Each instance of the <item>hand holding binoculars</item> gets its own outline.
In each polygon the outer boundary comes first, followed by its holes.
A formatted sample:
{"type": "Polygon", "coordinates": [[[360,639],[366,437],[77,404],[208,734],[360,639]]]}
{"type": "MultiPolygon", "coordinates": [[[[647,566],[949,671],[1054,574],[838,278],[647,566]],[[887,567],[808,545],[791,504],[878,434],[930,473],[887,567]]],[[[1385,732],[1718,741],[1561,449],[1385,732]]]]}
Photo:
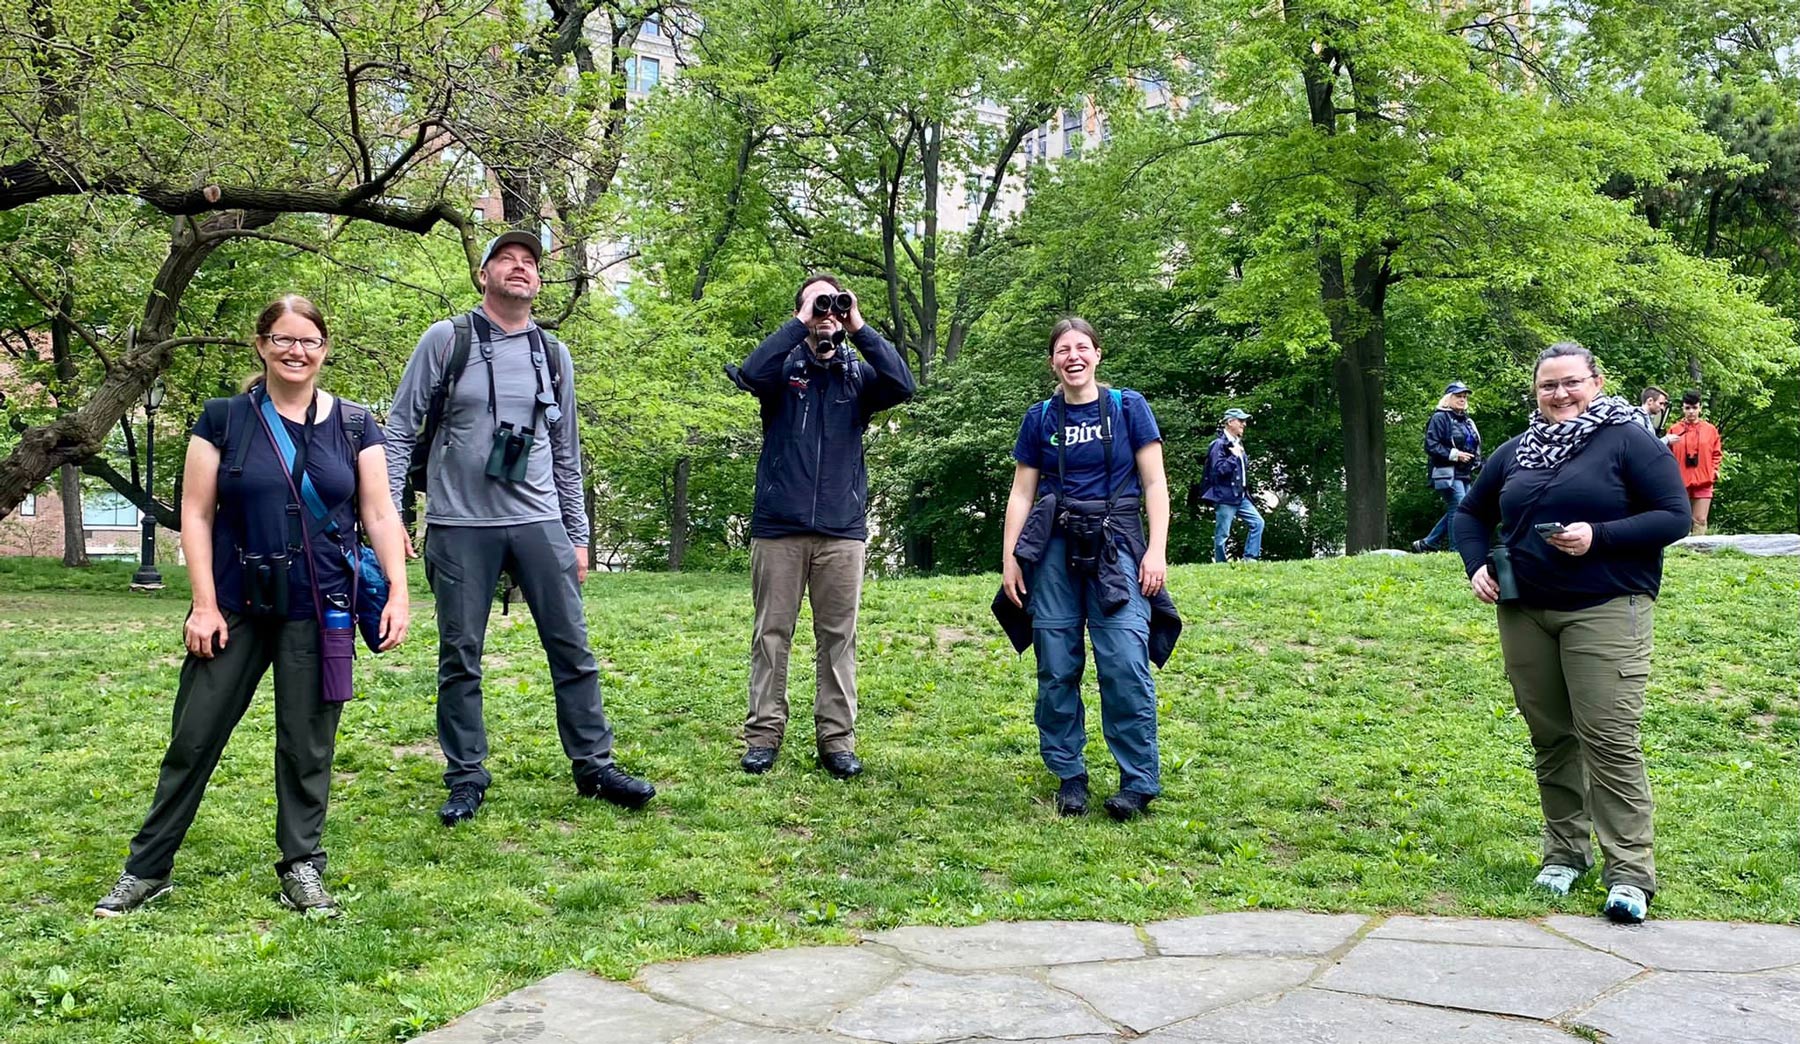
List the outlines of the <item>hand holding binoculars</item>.
{"type": "Polygon", "coordinates": [[[816,318],[822,318],[833,313],[841,319],[848,319],[855,302],[854,298],[850,293],[841,291],[834,293],[822,293],[813,298],[811,307],[812,315],[816,318]]]}

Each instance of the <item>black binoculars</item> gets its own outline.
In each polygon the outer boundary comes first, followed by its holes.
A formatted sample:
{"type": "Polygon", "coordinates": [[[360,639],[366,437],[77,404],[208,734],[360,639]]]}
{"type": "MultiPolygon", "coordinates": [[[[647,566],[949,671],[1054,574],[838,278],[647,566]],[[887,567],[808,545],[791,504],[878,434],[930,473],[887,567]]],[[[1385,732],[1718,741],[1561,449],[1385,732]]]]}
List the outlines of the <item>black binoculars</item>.
{"type": "Polygon", "coordinates": [[[825,293],[813,299],[812,310],[815,319],[834,313],[841,317],[848,317],[854,304],[854,297],[849,292],[839,292],[835,294],[825,293]]]}
{"type": "Polygon", "coordinates": [[[1068,512],[1061,519],[1065,542],[1067,567],[1072,574],[1091,577],[1098,576],[1103,556],[1107,556],[1110,548],[1105,515],[1085,515],[1068,512]]]}
{"type": "Polygon", "coordinates": [[[518,482],[525,480],[528,461],[534,438],[534,429],[528,426],[517,429],[509,422],[501,422],[495,431],[485,471],[486,476],[491,479],[518,482]]]}
{"type": "Polygon", "coordinates": [[[1690,453],[1685,456],[1686,466],[1690,468],[1698,468],[1700,461],[1700,456],[1696,453],[1690,453]]]}
{"type": "Polygon", "coordinates": [[[243,572],[243,602],[246,615],[256,617],[284,617],[288,615],[290,600],[289,571],[289,557],[286,553],[258,554],[245,553],[241,557],[243,572]]]}

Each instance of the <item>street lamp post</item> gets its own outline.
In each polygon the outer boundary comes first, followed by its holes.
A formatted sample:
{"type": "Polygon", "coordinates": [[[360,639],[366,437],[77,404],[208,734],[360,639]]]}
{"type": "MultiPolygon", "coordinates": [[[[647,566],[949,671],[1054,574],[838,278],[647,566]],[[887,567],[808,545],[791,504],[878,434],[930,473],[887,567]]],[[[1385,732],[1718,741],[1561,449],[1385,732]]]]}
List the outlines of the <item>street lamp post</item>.
{"type": "MultiPolygon", "coordinates": [[[[164,585],[155,563],[156,518],[152,512],[144,511],[140,567],[134,575],[130,585],[133,590],[161,590],[164,585]]],[[[154,414],[162,404],[166,393],[166,387],[161,378],[157,378],[146,392],[144,403],[146,415],[146,449],[145,492],[150,501],[154,502],[154,414]]]]}

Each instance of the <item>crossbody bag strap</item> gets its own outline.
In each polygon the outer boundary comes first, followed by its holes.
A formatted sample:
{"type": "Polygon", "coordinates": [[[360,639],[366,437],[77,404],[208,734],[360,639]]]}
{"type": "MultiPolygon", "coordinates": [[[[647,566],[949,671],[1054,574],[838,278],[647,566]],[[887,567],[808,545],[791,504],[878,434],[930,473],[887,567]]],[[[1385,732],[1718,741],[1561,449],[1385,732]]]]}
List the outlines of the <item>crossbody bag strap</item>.
{"type": "MultiPolygon", "coordinates": [[[[284,427],[265,394],[263,401],[264,409],[257,414],[269,439],[284,460],[283,474],[291,494],[297,502],[303,500],[301,489],[295,485],[292,471],[293,449],[291,440],[287,438],[284,427]]],[[[315,574],[316,557],[312,550],[310,529],[302,520],[301,528],[302,547],[307,559],[309,586],[315,611],[315,616],[322,638],[325,627],[325,621],[318,578],[315,574]]],[[[309,430],[311,413],[309,410],[309,430]]]]}

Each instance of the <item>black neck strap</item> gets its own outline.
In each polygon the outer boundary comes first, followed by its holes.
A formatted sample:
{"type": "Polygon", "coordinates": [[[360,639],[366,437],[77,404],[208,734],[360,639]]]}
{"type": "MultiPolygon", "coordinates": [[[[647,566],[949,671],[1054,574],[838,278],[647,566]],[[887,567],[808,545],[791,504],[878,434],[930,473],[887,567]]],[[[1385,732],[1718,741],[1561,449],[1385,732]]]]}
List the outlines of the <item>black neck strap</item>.
{"type": "MultiPolygon", "coordinates": [[[[1099,386],[1100,423],[1104,454],[1104,479],[1107,492],[1107,513],[1111,515],[1117,500],[1117,496],[1111,472],[1114,460],[1112,419],[1110,405],[1111,389],[1103,384],[1099,386]]],[[[1066,473],[1065,446],[1069,436],[1069,431],[1066,421],[1066,401],[1062,391],[1058,390],[1053,397],[1058,427],[1056,435],[1058,479],[1059,491],[1063,497],[1068,498],[1068,487],[1066,473]]]]}
{"type": "MultiPolygon", "coordinates": [[[[472,327],[481,345],[481,354],[488,377],[487,402],[488,413],[497,417],[497,405],[495,375],[492,344],[493,326],[490,320],[478,310],[470,313],[472,327]]],[[[545,409],[541,401],[545,391],[544,368],[547,363],[545,346],[541,331],[533,326],[528,335],[531,345],[531,358],[536,384],[537,401],[533,405],[531,427],[536,428],[539,414],[545,409]]]]}

